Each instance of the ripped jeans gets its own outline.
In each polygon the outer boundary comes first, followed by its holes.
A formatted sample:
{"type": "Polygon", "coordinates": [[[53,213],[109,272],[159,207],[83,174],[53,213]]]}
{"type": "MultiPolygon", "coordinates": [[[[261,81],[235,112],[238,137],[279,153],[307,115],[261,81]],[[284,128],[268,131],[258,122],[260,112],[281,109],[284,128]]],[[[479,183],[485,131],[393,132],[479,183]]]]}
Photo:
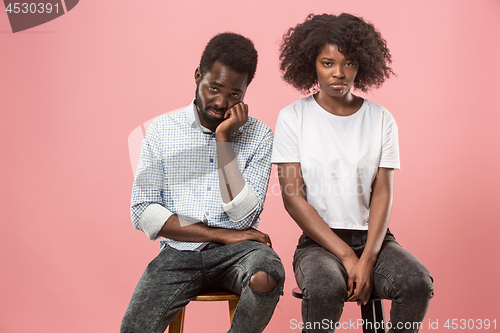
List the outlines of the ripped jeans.
{"type": "MultiPolygon", "coordinates": [[[[424,265],[414,256],[397,243],[392,233],[388,230],[386,234],[374,268],[373,286],[372,293],[380,298],[392,300],[390,315],[390,323],[387,322],[388,332],[409,333],[418,331],[427,311],[430,299],[434,296],[432,278],[424,265]]],[[[336,326],[328,324],[326,328],[320,324],[324,322],[335,323],[339,322],[343,309],[344,304],[347,300],[347,273],[341,261],[333,254],[303,234],[300,238],[295,252],[293,264],[296,281],[303,294],[302,305],[302,317],[305,331],[309,333],[334,332],[336,326]]],[[[367,240],[367,231],[355,230],[332,229],[336,234],[353,249],[357,256],[361,256],[367,240]]]]}
{"type": "Polygon", "coordinates": [[[179,251],[167,245],[147,267],[134,292],[122,322],[121,333],[131,333],[144,332],[151,333],[164,332],[177,313],[195,297],[201,293],[217,289],[223,289],[240,295],[240,300],[235,311],[229,332],[262,332],[271,318],[280,296],[283,292],[284,278],[285,272],[281,261],[277,254],[268,246],[255,241],[245,241],[224,246],[220,244],[210,243],[200,251],[179,251]],[[254,291],[250,286],[250,279],[253,274],[260,271],[266,272],[273,278],[277,285],[271,292],[264,294],[254,291]]]}

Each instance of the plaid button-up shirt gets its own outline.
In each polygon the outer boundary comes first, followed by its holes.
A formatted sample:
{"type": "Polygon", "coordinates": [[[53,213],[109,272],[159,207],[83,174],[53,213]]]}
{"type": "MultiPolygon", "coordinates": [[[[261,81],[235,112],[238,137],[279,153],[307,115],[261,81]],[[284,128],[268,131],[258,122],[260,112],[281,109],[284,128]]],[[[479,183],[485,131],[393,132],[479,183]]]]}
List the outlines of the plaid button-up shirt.
{"type": "MultiPolygon", "coordinates": [[[[188,107],[158,117],[150,125],[142,143],[140,160],[137,169],[132,192],[131,214],[134,227],[145,232],[150,239],[154,240],[168,218],[173,214],[189,221],[200,221],[208,226],[242,230],[252,227],[256,228],[260,222],[259,216],[263,208],[271,167],[270,161],[272,149],[273,134],[270,128],[259,120],[249,116],[247,122],[232,134],[231,141],[239,169],[245,181],[245,186],[230,203],[224,204],[220,195],[215,134],[201,127],[193,101],[188,107]]],[[[180,250],[200,250],[206,243],[182,242],[163,238],[161,245],[166,244],[180,250]]]]}

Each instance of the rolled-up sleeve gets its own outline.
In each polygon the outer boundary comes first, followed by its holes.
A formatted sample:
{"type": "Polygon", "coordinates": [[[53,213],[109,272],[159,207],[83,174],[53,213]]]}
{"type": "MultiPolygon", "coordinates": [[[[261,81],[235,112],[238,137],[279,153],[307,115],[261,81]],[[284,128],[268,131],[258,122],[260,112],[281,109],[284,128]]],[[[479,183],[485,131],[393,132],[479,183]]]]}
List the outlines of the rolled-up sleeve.
{"type": "Polygon", "coordinates": [[[241,191],[231,202],[227,203],[222,202],[223,208],[230,218],[235,221],[239,221],[243,219],[257,209],[258,209],[259,201],[257,197],[252,189],[247,182],[244,187],[241,191]]]}
{"type": "Polygon", "coordinates": [[[245,229],[258,224],[258,218],[263,209],[271,170],[271,160],[273,136],[271,129],[265,126],[265,133],[261,136],[261,140],[257,143],[253,142],[252,144],[256,144],[256,148],[251,158],[246,162],[246,166],[243,171],[242,175],[246,183],[243,189],[232,201],[227,204],[223,203],[223,208],[230,218],[235,228],[240,229],[245,229]]]}
{"type": "Polygon", "coordinates": [[[159,143],[157,122],[155,120],[149,127],[141,145],[141,155],[137,169],[132,190],[131,209],[131,215],[133,226],[137,229],[143,231],[152,241],[158,238],[158,233],[161,229],[166,221],[172,214],[169,210],[162,206],[162,191],[164,179],[161,156],[161,148],[159,143]]]}

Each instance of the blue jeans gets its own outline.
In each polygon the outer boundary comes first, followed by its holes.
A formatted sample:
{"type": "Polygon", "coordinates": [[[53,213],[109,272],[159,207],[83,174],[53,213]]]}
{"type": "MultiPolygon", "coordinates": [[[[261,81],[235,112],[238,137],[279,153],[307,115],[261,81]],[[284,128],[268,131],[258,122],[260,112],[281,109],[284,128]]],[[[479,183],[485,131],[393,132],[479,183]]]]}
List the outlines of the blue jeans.
{"type": "Polygon", "coordinates": [[[241,295],[235,311],[229,332],[262,332],[270,320],[280,296],[283,292],[284,276],[285,272],[279,256],[268,246],[252,240],[223,246],[222,244],[210,243],[200,252],[190,251],[182,251],[166,246],[152,262],[148,265],[135,290],[122,322],[121,333],[130,333],[145,332],[150,333],[163,332],[178,312],[200,293],[217,289],[223,289],[241,295]],[[270,293],[264,294],[254,291],[249,285],[251,276],[260,271],[266,272],[273,278],[277,285],[270,293]]]}
{"type": "MultiPolygon", "coordinates": [[[[434,295],[432,282],[432,278],[423,264],[409,252],[402,248],[396,241],[394,236],[388,230],[383,242],[378,258],[374,267],[374,274],[372,294],[384,299],[392,300],[390,314],[389,332],[418,332],[418,323],[422,323],[428,308],[429,302],[434,295]]],[[[335,331],[333,325],[327,325],[313,324],[325,322],[334,323],[339,322],[343,309],[344,303],[347,299],[347,272],[339,259],[330,252],[316,243],[304,234],[300,237],[294,256],[293,264],[296,281],[303,294],[302,307],[302,317],[304,325],[308,322],[311,329],[303,329],[310,333],[335,331]]],[[[367,231],[332,229],[336,234],[352,248],[359,258],[362,254],[367,238],[367,231]]]]}

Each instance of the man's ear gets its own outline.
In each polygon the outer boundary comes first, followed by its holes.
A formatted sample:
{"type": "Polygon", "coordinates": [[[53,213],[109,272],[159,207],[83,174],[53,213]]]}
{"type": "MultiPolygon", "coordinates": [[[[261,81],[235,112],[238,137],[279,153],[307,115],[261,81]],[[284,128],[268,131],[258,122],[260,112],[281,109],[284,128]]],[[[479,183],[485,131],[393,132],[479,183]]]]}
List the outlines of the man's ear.
{"type": "Polygon", "coordinates": [[[195,71],[195,72],[194,76],[195,80],[197,86],[201,80],[202,76],[201,74],[200,67],[197,67],[195,71]]]}

